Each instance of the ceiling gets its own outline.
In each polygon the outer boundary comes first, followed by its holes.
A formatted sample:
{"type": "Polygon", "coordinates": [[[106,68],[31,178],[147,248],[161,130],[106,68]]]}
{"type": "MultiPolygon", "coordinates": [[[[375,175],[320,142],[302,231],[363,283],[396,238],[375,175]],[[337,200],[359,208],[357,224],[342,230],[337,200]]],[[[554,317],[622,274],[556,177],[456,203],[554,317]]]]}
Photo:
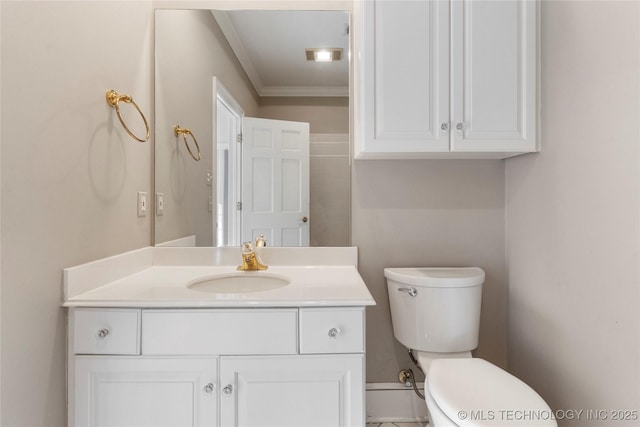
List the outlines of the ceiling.
{"type": "Polygon", "coordinates": [[[349,13],[340,11],[212,11],[214,16],[247,74],[259,96],[348,96],[349,68],[349,36],[348,31],[349,13]],[[343,48],[343,60],[335,62],[319,62],[307,61],[305,53],[306,48],[343,48]]]}

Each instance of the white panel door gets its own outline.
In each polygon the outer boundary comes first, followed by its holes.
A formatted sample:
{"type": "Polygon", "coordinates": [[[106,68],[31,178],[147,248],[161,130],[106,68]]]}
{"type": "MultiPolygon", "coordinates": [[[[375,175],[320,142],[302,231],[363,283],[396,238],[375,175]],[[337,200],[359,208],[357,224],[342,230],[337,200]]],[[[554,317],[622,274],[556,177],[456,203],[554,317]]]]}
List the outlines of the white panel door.
{"type": "Polygon", "coordinates": [[[499,1],[492,0],[453,0],[452,5],[452,151],[536,151],[536,48],[536,2],[529,0],[499,1]]]}
{"type": "Polygon", "coordinates": [[[363,67],[362,77],[363,91],[362,107],[364,111],[364,156],[376,153],[437,152],[449,152],[449,133],[447,128],[449,120],[449,2],[443,1],[408,0],[403,1],[374,0],[364,2],[363,67]]]}
{"type": "Polygon", "coordinates": [[[217,383],[216,378],[217,358],[158,358],[99,356],[77,356],[74,361],[75,369],[74,397],[75,407],[73,425],[77,427],[162,427],[215,426],[217,414],[217,383]]]}
{"type": "Polygon", "coordinates": [[[309,246],[309,123],[251,118],[244,117],[242,129],[242,241],[254,241],[256,236],[264,233],[268,246],[309,246]]]}
{"type": "Polygon", "coordinates": [[[349,354],[347,355],[254,357],[222,357],[220,361],[220,413],[221,427],[352,427],[365,426],[363,376],[363,354],[349,354]]]}

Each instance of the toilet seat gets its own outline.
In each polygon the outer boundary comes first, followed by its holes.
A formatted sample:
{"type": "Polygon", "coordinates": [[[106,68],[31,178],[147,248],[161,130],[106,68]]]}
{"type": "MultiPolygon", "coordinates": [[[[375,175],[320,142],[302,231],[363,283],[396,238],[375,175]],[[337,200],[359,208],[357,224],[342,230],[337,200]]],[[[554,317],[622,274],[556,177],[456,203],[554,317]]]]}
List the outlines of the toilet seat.
{"type": "Polygon", "coordinates": [[[454,423],[460,426],[479,427],[503,425],[516,426],[557,426],[552,411],[543,399],[530,387],[519,379],[496,366],[482,359],[472,358],[468,359],[436,359],[431,362],[427,381],[429,394],[442,412],[454,423]]]}

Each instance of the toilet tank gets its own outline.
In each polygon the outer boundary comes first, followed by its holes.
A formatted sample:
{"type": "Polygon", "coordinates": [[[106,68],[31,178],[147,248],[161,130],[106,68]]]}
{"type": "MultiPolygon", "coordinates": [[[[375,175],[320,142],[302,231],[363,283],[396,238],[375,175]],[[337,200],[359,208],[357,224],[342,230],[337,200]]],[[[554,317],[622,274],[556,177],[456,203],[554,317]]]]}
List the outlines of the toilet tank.
{"type": "Polygon", "coordinates": [[[485,274],[482,269],[474,267],[465,268],[386,268],[384,272],[387,282],[393,328],[395,338],[407,348],[422,351],[447,353],[469,351],[476,348],[478,344],[482,290],[485,274]]]}

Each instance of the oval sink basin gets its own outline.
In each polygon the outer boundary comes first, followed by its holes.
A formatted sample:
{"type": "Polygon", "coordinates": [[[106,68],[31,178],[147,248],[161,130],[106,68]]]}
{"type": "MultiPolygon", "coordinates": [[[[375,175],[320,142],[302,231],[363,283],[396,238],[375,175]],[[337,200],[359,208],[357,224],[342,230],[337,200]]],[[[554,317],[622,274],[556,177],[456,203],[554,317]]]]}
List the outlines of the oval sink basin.
{"type": "Polygon", "coordinates": [[[187,284],[189,289],[205,292],[214,293],[238,293],[261,292],[280,288],[286,286],[291,282],[289,278],[285,276],[273,274],[263,273],[238,272],[233,273],[214,275],[197,279],[187,284]]]}

